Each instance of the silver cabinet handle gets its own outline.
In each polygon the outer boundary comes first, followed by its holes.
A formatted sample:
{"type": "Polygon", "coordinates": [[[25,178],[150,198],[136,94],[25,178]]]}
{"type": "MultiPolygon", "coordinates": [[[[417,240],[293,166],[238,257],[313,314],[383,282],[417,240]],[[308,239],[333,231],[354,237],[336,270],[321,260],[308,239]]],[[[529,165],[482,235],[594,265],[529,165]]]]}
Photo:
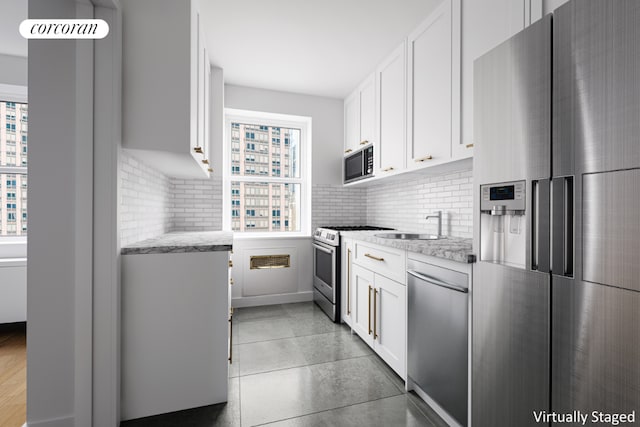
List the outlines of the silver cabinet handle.
{"type": "Polygon", "coordinates": [[[445,282],[418,272],[414,270],[407,270],[408,274],[431,284],[449,289],[460,292],[464,293],[468,293],[468,288],[466,288],[445,282]]]}

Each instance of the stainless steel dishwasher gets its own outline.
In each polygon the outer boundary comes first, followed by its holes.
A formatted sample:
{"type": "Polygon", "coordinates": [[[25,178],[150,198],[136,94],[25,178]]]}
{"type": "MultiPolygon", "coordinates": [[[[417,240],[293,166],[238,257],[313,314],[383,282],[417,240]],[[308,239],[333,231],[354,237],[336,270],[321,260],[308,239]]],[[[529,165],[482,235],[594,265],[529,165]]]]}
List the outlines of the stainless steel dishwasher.
{"type": "Polygon", "coordinates": [[[430,264],[408,259],[408,375],[413,382],[462,426],[467,426],[468,399],[468,275],[430,264]]]}

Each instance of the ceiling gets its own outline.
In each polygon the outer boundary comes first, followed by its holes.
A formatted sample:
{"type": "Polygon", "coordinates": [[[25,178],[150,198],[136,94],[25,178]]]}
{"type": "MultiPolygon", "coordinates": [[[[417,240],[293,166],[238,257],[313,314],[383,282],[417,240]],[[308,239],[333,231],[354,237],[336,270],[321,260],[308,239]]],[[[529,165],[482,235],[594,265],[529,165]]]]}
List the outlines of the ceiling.
{"type": "Polygon", "coordinates": [[[28,15],[28,0],[0,0],[0,54],[11,55],[25,57],[27,56],[27,40],[20,35],[18,29],[20,24],[28,15]]]}
{"type": "Polygon", "coordinates": [[[212,63],[224,69],[225,82],[238,85],[331,97],[344,98],[374,69],[376,65],[400,43],[404,37],[426,17],[443,0],[209,0],[200,2],[201,24],[207,36],[207,43],[212,63]]]}
{"type": "MultiPolygon", "coordinates": [[[[338,98],[346,97],[403,38],[427,16],[443,0],[207,0],[200,2],[202,25],[207,36],[207,43],[212,63],[223,68],[227,83],[245,86],[338,98]]],[[[27,17],[28,0],[0,0],[0,54],[27,57],[27,41],[18,34],[19,23],[27,17]]]]}

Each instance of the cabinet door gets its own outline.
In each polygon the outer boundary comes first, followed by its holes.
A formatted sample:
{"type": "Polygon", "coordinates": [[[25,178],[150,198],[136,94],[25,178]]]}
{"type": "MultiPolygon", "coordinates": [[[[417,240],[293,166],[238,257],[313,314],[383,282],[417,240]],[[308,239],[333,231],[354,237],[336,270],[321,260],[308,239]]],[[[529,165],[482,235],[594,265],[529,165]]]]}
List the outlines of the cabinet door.
{"type": "Polygon", "coordinates": [[[407,120],[407,169],[417,168],[449,160],[451,156],[453,99],[452,98],[452,0],[447,0],[438,7],[408,38],[408,90],[407,94],[409,98],[407,120]]]}
{"type": "Polygon", "coordinates": [[[360,141],[360,102],[359,91],[356,91],[344,100],[344,153],[347,154],[357,149],[360,141]]]}
{"type": "Polygon", "coordinates": [[[406,287],[385,277],[375,274],[374,304],[374,349],[383,360],[402,378],[406,379],[406,287]]]}
{"type": "Polygon", "coordinates": [[[379,159],[375,162],[378,166],[378,172],[382,175],[389,175],[404,169],[405,151],[405,144],[406,90],[406,45],[404,41],[378,68],[376,74],[376,81],[377,91],[376,98],[378,119],[377,123],[378,133],[378,148],[374,154],[379,159]]]}
{"type": "Polygon", "coordinates": [[[372,329],[373,325],[372,309],[374,280],[374,273],[355,264],[352,267],[353,305],[351,314],[352,316],[352,328],[368,345],[373,346],[373,333],[372,329]]]}
{"type": "MultiPolygon", "coordinates": [[[[207,49],[205,47],[203,51],[204,55],[204,61],[203,65],[204,71],[204,85],[203,89],[204,95],[204,104],[203,108],[204,112],[203,121],[204,132],[202,140],[204,157],[207,161],[211,162],[210,135],[211,109],[211,98],[210,94],[211,88],[211,67],[207,49]]],[[[210,163],[208,163],[206,168],[209,173],[210,163]]]]}
{"type": "Polygon", "coordinates": [[[487,0],[482,2],[465,0],[462,6],[462,98],[462,132],[459,144],[453,145],[453,158],[462,158],[472,156],[474,140],[473,134],[474,110],[473,90],[474,60],[523,29],[525,25],[526,4],[531,2],[528,0],[487,0]]]}
{"type": "Polygon", "coordinates": [[[343,239],[341,245],[341,313],[342,319],[347,325],[352,326],[353,297],[352,284],[352,265],[351,263],[353,258],[352,247],[352,242],[346,239],[343,239]]]}
{"type": "MultiPolygon", "coordinates": [[[[203,151],[202,154],[204,157],[204,135],[205,93],[204,89],[205,83],[205,68],[204,64],[205,58],[204,36],[201,30],[200,19],[199,13],[197,16],[197,62],[196,66],[197,68],[197,132],[195,145],[203,151]]],[[[198,159],[199,162],[202,159],[198,159]]]]}
{"type": "Polygon", "coordinates": [[[375,125],[376,121],[375,74],[373,74],[368,78],[367,78],[359,88],[360,106],[360,145],[364,145],[367,143],[373,143],[376,139],[375,134],[376,130],[375,125]]]}

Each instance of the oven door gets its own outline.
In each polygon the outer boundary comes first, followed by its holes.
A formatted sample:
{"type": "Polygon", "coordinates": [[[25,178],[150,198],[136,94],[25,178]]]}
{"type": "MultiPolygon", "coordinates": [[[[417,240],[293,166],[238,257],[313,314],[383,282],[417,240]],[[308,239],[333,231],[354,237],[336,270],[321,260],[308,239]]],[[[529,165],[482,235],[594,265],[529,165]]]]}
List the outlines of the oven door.
{"type": "Polygon", "coordinates": [[[331,303],[335,304],[336,300],[336,269],[337,247],[332,247],[315,241],[312,243],[313,249],[313,266],[314,274],[313,281],[314,287],[324,295],[331,303]]]}

